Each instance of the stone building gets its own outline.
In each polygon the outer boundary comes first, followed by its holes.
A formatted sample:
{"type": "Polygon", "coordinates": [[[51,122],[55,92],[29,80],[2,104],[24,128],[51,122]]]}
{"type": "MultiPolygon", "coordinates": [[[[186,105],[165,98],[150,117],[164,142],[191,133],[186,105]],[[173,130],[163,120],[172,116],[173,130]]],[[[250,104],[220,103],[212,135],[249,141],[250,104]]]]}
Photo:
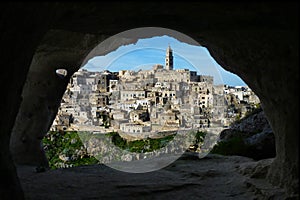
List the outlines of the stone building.
{"type": "Polygon", "coordinates": [[[110,80],[118,80],[118,76],[114,73],[109,72],[111,71],[105,70],[104,72],[100,74],[97,84],[97,89],[101,92],[109,92],[111,90],[110,87],[110,80]]]}
{"type": "Polygon", "coordinates": [[[213,76],[205,75],[199,75],[199,81],[202,82],[207,82],[209,84],[213,85],[213,76]]]}
{"type": "Polygon", "coordinates": [[[122,132],[129,133],[137,133],[135,134],[142,133],[146,133],[144,132],[149,133],[151,130],[151,126],[143,124],[131,123],[123,123],[121,124],[120,125],[120,129],[122,132]]]}
{"type": "Polygon", "coordinates": [[[130,112],[130,121],[133,122],[142,122],[149,121],[150,119],[149,113],[148,110],[134,110],[130,112]]]}
{"type": "Polygon", "coordinates": [[[91,123],[96,126],[102,125],[107,126],[112,126],[117,130],[123,127],[125,131],[140,132],[147,130],[143,126],[150,127],[150,131],[154,132],[174,130],[180,127],[185,128],[199,128],[208,127],[208,122],[210,119],[219,120],[224,117],[225,103],[222,97],[226,92],[239,97],[248,102],[256,100],[251,96],[251,92],[245,89],[233,88],[226,86],[213,86],[213,76],[203,75],[198,75],[196,71],[191,71],[188,69],[174,69],[173,56],[173,50],[168,46],[165,59],[165,66],[158,64],[149,69],[136,71],[130,70],[121,70],[117,72],[111,72],[107,70],[100,72],[90,72],[86,70],[81,70],[73,75],[73,80],[68,87],[68,92],[64,95],[65,101],[61,106],[70,113],[74,114],[76,124],[84,124],[91,123]],[[76,111],[70,104],[79,104],[80,109],[76,111]],[[123,122],[128,125],[122,126],[123,122]]]}
{"type": "Polygon", "coordinates": [[[120,100],[123,101],[135,99],[140,98],[145,98],[146,96],[146,91],[144,90],[121,90],[120,93],[120,100]]]}
{"type": "Polygon", "coordinates": [[[165,65],[166,69],[169,70],[173,70],[173,52],[170,46],[171,45],[169,45],[166,52],[165,65]]]}

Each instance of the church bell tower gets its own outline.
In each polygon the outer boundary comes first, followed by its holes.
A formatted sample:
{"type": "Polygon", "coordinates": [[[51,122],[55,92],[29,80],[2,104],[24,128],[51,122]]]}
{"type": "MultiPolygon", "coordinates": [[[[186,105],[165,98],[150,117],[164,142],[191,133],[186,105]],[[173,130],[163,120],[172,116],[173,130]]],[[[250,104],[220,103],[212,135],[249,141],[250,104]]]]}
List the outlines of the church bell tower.
{"type": "Polygon", "coordinates": [[[171,45],[169,45],[166,52],[165,65],[166,69],[169,70],[173,70],[173,57],[172,50],[170,46],[171,45]]]}

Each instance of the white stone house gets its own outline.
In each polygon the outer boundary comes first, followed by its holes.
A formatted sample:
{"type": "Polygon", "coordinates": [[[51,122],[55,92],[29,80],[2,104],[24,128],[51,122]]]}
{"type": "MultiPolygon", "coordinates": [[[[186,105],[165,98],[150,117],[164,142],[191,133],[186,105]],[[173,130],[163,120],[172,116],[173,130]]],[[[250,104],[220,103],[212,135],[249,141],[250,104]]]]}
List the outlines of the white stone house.
{"type": "Polygon", "coordinates": [[[124,123],[120,124],[120,126],[121,131],[122,131],[126,133],[146,133],[151,131],[151,126],[148,126],[144,124],[128,123],[124,123]]]}

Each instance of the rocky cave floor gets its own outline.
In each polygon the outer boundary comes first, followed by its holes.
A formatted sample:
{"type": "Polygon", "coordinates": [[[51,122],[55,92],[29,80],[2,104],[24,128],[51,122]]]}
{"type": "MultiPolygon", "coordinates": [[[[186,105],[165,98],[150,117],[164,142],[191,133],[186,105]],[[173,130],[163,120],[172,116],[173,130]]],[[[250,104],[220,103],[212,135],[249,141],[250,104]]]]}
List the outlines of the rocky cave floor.
{"type": "Polygon", "coordinates": [[[35,166],[17,166],[18,173],[25,195],[25,199],[35,200],[62,199],[66,200],[73,199],[202,199],[284,199],[284,191],[271,185],[264,179],[266,171],[273,159],[268,159],[256,161],[249,158],[238,156],[224,156],[209,154],[205,158],[199,159],[196,153],[185,153],[182,157],[161,170],[145,173],[129,173],[118,171],[104,165],[97,165],[83,166],[64,169],[50,170],[43,172],[37,172],[35,166]]]}

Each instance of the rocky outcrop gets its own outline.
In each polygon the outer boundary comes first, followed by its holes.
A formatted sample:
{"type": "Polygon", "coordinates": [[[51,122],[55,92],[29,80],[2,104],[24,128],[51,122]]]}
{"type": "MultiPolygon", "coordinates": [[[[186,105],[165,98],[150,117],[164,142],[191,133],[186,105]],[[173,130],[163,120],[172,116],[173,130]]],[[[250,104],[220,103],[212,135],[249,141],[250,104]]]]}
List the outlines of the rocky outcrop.
{"type": "Polygon", "coordinates": [[[234,130],[242,132],[249,133],[250,136],[252,132],[253,133],[264,132],[268,131],[267,132],[273,131],[272,130],[263,110],[261,108],[257,108],[251,113],[247,114],[244,118],[238,121],[233,123],[230,127],[233,131],[234,130]]]}
{"type": "Polygon", "coordinates": [[[262,159],[268,158],[272,158],[276,156],[275,141],[275,136],[263,111],[260,109],[255,112],[255,113],[244,118],[239,121],[234,123],[229,129],[226,129],[221,132],[219,141],[212,151],[216,153],[219,153],[227,155],[237,155],[250,157],[257,160],[262,159]]]}
{"type": "Polygon", "coordinates": [[[82,34],[59,30],[49,30],[47,34],[42,38],[42,42],[37,48],[34,56],[30,65],[29,73],[23,88],[22,95],[22,101],[20,107],[12,133],[10,141],[10,147],[15,163],[20,164],[42,165],[46,167],[48,163],[41,145],[41,141],[49,129],[55,117],[63,95],[72,74],[77,71],[83,60],[95,43],[99,42],[97,37],[89,34],[82,34]],[[56,74],[56,69],[62,68],[67,71],[67,76],[62,78],[56,74]],[[56,40],[64,41],[57,44],[56,40]],[[43,118],[43,123],[39,120],[43,118]]]}

